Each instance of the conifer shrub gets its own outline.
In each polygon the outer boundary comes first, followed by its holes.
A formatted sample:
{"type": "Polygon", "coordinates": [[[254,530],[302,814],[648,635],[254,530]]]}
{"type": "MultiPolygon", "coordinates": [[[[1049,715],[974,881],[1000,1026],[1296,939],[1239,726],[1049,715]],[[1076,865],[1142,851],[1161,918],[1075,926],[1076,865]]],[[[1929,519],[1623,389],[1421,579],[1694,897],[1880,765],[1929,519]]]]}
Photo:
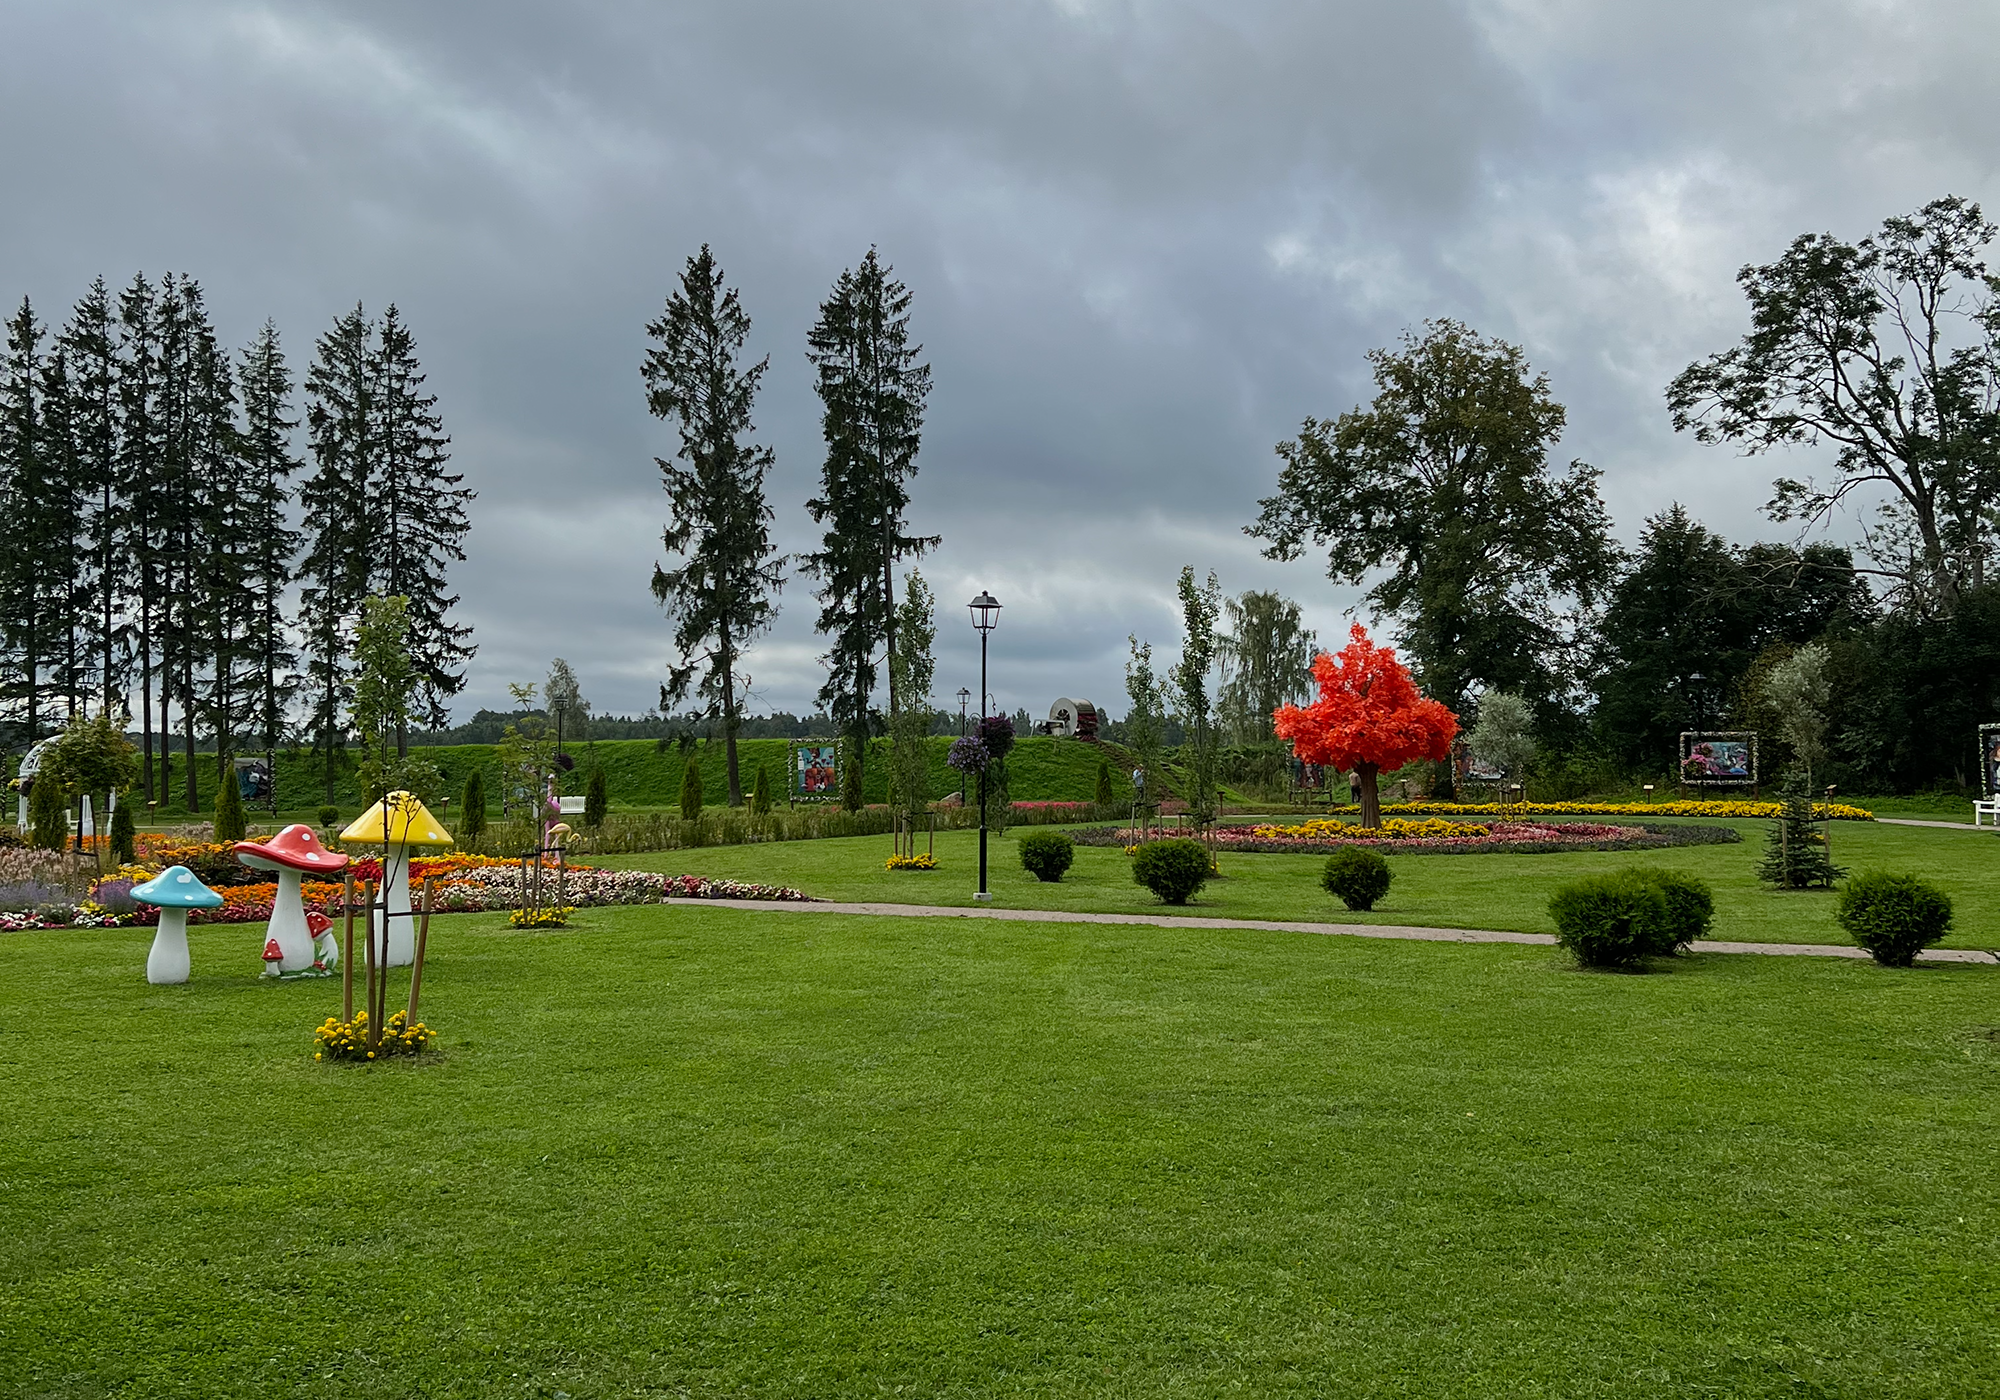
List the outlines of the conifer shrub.
{"type": "Polygon", "coordinates": [[[772,809],[772,797],[770,780],[766,767],[763,763],[758,763],[750,799],[750,807],[753,815],[767,815],[772,809]]]}
{"type": "Polygon", "coordinates": [[[1830,888],[1846,872],[1833,864],[1822,825],[1815,819],[1814,806],[1802,775],[1793,774],[1781,791],[1781,811],[1769,834],[1766,853],[1758,869],[1760,879],[1785,889],[1830,888]]]}
{"type": "Polygon", "coordinates": [[[1201,842],[1187,838],[1170,838],[1140,844],[1136,849],[1133,860],[1133,879],[1169,905],[1183,905],[1211,878],[1212,866],[1209,851],[1201,842]]]}
{"type": "Polygon", "coordinates": [[[1875,872],[1857,875],[1846,882],[1840,892],[1836,916],[1846,932],[1882,966],[1911,967],[1918,952],[1946,937],[1954,914],[1949,896],[1911,876],[1875,872]]]}
{"type": "Polygon", "coordinates": [[[218,843],[233,843],[244,839],[247,828],[247,821],[233,764],[225,766],[219,781],[213,815],[214,840],[218,843]]]}
{"type": "Polygon", "coordinates": [[[841,807],[850,812],[859,812],[865,804],[863,789],[862,755],[860,745],[851,742],[845,746],[841,770],[841,807]]]}
{"type": "Polygon", "coordinates": [[[1638,871],[1628,869],[1583,877],[1559,888],[1547,905],[1558,930],[1558,941],[1585,967],[1633,966],[1658,948],[1672,946],[1674,939],[1667,898],[1659,885],[1638,871]]]}
{"type": "Polygon", "coordinates": [[[116,805],[112,815],[109,836],[114,859],[120,864],[130,864],[136,860],[136,828],[130,801],[120,801],[116,805]]]}
{"type": "Polygon", "coordinates": [[[691,752],[687,759],[679,796],[680,813],[684,820],[693,821],[700,817],[704,803],[704,792],[700,764],[695,754],[691,752]]]}
{"type": "Polygon", "coordinates": [[[1322,886],[1352,911],[1368,911],[1389,892],[1393,878],[1389,863],[1376,851],[1361,847],[1348,846],[1328,857],[1322,876],[1322,886]]]}
{"type": "Polygon", "coordinates": [[[1100,758],[1096,776],[1094,800],[1099,808],[1108,808],[1114,804],[1115,798],[1108,758],[1100,758]]]}
{"type": "Polygon", "coordinates": [[[1074,862],[1074,843],[1066,833],[1048,829],[1032,830],[1019,840],[1022,867],[1042,882],[1058,882],[1074,862]]]}
{"type": "Polygon", "coordinates": [[[337,806],[327,805],[319,808],[317,814],[321,827],[325,829],[331,829],[339,825],[340,812],[337,806]]]}
{"type": "Polygon", "coordinates": [[[60,851],[67,845],[69,829],[67,799],[59,784],[47,776],[34,782],[29,796],[30,844],[38,849],[60,851]]]}
{"type": "Polygon", "coordinates": [[[462,841],[476,841],[487,828],[487,799],[482,771],[475,766],[468,776],[462,790],[458,834],[462,841]]]}
{"type": "Polygon", "coordinates": [[[608,813],[608,776],[600,764],[592,768],[586,783],[584,821],[585,826],[592,829],[601,828],[608,813]]]}
{"type": "Polygon", "coordinates": [[[1705,881],[1680,871],[1634,866],[1628,872],[1651,884],[1661,892],[1665,908],[1665,920],[1656,930],[1654,943],[1646,951],[1651,954],[1665,956],[1685,952],[1692,943],[1706,934],[1712,925],[1714,908],[1712,891],[1705,881]]]}

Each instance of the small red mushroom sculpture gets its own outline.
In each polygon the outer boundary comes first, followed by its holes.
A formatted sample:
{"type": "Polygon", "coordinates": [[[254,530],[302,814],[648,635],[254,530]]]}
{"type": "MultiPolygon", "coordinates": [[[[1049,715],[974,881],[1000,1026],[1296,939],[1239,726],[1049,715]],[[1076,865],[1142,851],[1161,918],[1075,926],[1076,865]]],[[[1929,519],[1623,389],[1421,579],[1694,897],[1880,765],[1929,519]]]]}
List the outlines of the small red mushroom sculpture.
{"type": "Polygon", "coordinates": [[[338,965],[339,959],[338,943],[332,933],[333,920],[320,910],[308,910],[305,916],[309,936],[314,940],[315,956],[315,967],[330,971],[338,965]]]}
{"type": "MultiPolygon", "coordinates": [[[[303,877],[310,873],[327,880],[335,876],[349,864],[347,855],[326,850],[310,826],[293,823],[265,842],[237,842],[234,849],[239,861],[250,868],[275,872],[279,880],[266,937],[282,951],[278,972],[293,973],[311,968],[315,961],[314,937],[306,921],[301,888],[303,877]]],[[[266,975],[275,975],[267,961],[266,975]]]]}
{"type": "Polygon", "coordinates": [[[276,977],[281,975],[284,954],[278,939],[268,938],[262,955],[265,965],[263,975],[267,977],[276,977]]]}

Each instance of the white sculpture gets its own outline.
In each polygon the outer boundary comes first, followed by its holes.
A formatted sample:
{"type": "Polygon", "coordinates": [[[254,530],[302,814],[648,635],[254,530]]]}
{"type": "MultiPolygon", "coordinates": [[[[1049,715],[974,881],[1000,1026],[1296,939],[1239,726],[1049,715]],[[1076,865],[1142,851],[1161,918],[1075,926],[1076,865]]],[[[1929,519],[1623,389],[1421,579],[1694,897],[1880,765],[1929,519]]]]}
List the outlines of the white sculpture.
{"type": "Polygon", "coordinates": [[[176,865],[131,890],[133,900],[155,906],[159,912],[158,929],[147,960],[147,980],[154,984],[176,984],[187,982],[192,966],[185,929],[188,909],[221,907],[224,897],[208,887],[185,867],[176,865]]]}
{"type": "Polygon", "coordinates": [[[409,863],[415,851],[427,848],[450,848],[455,841],[415,795],[395,790],[349,825],[340,835],[344,843],[382,846],[382,889],[377,899],[384,910],[387,927],[386,967],[411,965],[415,955],[414,917],[409,890],[409,863]]]}
{"type": "Polygon", "coordinates": [[[275,942],[280,952],[274,971],[268,959],[266,971],[275,975],[300,972],[312,967],[316,961],[313,932],[308,927],[301,892],[303,876],[308,873],[331,879],[347,866],[350,857],[326,850],[309,825],[290,824],[267,842],[236,842],[235,849],[238,860],[249,868],[277,873],[277,887],[267,932],[267,942],[275,942]]]}

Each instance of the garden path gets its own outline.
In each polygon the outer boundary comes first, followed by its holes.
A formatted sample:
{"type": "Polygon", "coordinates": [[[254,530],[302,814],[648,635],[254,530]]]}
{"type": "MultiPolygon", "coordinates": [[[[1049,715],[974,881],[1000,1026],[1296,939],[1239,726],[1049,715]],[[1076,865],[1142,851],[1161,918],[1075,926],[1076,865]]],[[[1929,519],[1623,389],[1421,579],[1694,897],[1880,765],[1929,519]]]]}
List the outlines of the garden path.
{"type": "Polygon", "coordinates": [[[1922,819],[1879,817],[1875,819],[1878,823],[1904,826],[1951,829],[1970,831],[1983,829],[1966,823],[1922,819]]]}
{"type": "MultiPolygon", "coordinates": [[[[1022,909],[971,908],[877,903],[805,902],[672,898],[668,904],[776,912],[985,919],[1012,921],[1141,925],[1170,928],[1227,928],[1419,941],[1555,945],[1554,935],[1504,931],[1190,917],[1168,915],[1099,913],[1022,909]]],[[[1870,955],[1859,947],[1699,940],[1691,946],[1695,952],[1834,957],[1866,960],[1870,955]]],[[[1929,949],[1918,954],[1920,961],[2000,964],[2000,955],[1978,949],[1929,949]]]]}

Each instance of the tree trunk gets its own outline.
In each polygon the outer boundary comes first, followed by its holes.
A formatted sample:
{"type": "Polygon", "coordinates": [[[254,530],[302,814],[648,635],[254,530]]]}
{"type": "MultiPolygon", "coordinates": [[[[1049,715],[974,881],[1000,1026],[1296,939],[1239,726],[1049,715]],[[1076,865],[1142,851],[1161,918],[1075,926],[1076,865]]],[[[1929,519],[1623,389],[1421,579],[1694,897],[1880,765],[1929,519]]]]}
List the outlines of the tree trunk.
{"type": "Polygon", "coordinates": [[[1359,793],[1361,825],[1365,828],[1378,829],[1381,824],[1379,796],[1377,782],[1378,766],[1372,763],[1357,764],[1356,773],[1359,784],[1359,793]]]}

